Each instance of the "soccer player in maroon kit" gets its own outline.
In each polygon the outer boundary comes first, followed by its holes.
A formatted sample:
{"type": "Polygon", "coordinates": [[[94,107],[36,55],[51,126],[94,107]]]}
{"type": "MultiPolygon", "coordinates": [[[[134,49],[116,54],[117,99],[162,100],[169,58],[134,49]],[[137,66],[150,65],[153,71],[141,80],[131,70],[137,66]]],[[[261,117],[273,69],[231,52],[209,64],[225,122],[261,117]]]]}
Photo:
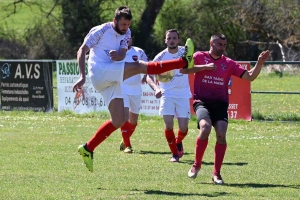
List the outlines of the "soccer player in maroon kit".
{"type": "MultiPolygon", "coordinates": [[[[211,131],[212,127],[214,127],[216,134],[216,142],[214,154],[214,167],[212,177],[212,181],[216,184],[225,184],[220,173],[227,146],[226,139],[226,135],[228,124],[228,116],[227,111],[229,102],[228,97],[228,85],[231,75],[233,75],[252,82],[259,74],[265,61],[269,58],[270,54],[268,50],[261,53],[255,66],[249,71],[245,69],[240,65],[231,59],[223,55],[224,51],[226,50],[227,42],[226,38],[222,33],[218,33],[211,36],[210,43],[210,50],[207,52],[194,52],[194,60],[195,66],[212,63],[216,66],[216,70],[209,70],[195,71],[194,90],[194,98],[193,105],[197,118],[199,133],[199,135],[196,140],[195,155],[194,163],[188,173],[189,178],[196,178],[197,175],[201,167],[203,155],[204,155],[208,142],[209,135],[211,131]]],[[[197,68],[192,69],[197,70],[197,68]]]]}

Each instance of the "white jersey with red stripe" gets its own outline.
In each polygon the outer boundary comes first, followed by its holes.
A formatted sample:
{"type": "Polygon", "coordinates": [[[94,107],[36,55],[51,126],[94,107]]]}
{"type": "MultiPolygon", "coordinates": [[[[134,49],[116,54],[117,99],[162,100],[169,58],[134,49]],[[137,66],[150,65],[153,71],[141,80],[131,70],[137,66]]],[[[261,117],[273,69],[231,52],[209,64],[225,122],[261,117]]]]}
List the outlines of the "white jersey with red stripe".
{"type": "MultiPolygon", "coordinates": [[[[141,75],[139,74],[137,74],[125,80],[124,81],[121,85],[123,94],[132,95],[141,95],[142,91],[141,82],[141,75]]],[[[134,62],[140,60],[147,62],[149,61],[147,56],[144,51],[140,48],[134,46],[130,46],[132,47],[127,51],[126,56],[121,62],[134,62]]]]}
{"type": "Polygon", "coordinates": [[[131,32],[129,28],[126,33],[122,35],[118,33],[114,30],[112,22],[108,22],[92,28],[88,34],[86,36],[84,40],[84,44],[88,47],[90,48],[89,59],[88,58],[89,67],[101,67],[101,63],[111,63],[116,62],[111,60],[109,55],[109,51],[114,50],[118,51],[119,49],[123,48],[128,49],[128,44],[131,37],[131,32]]]}
{"type": "MultiPolygon", "coordinates": [[[[185,98],[189,98],[192,96],[190,90],[189,82],[188,78],[188,74],[183,74],[179,72],[179,69],[175,69],[174,72],[174,77],[168,82],[159,82],[160,86],[161,89],[164,97],[185,98]]],[[[162,51],[158,54],[155,57],[153,61],[173,60],[181,57],[184,52],[184,48],[183,46],[179,46],[178,48],[178,52],[174,54],[169,53],[168,49],[167,48],[162,51]]]]}

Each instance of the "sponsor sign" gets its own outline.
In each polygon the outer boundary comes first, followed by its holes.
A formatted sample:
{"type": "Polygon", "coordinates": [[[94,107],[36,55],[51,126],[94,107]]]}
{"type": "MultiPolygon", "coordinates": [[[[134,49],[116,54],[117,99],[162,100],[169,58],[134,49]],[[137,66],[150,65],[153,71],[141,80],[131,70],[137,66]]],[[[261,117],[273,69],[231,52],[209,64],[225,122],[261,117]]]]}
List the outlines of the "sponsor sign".
{"type": "Polygon", "coordinates": [[[9,111],[12,110],[28,110],[48,112],[53,110],[53,103],[52,72],[52,61],[4,61],[0,61],[1,103],[1,109],[9,111]]]}
{"type": "MultiPolygon", "coordinates": [[[[75,60],[62,60],[56,62],[57,70],[57,81],[58,103],[58,111],[60,112],[64,110],[70,110],[76,113],[83,113],[103,111],[108,111],[108,105],[106,105],[102,96],[99,92],[95,90],[89,78],[88,73],[88,67],[87,62],[85,71],[86,75],[86,82],[83,87],[83,91],[84,95],[80,93],[76,93],[71,90],[74,84],[79,78],[79,71],[78,62],[75,60]]],[[[147,83],[142,84],[142,91],[140,113],[147,115],[158,115],[159,103],[159,99],[156,99],[154,93],[147,83]]]]}

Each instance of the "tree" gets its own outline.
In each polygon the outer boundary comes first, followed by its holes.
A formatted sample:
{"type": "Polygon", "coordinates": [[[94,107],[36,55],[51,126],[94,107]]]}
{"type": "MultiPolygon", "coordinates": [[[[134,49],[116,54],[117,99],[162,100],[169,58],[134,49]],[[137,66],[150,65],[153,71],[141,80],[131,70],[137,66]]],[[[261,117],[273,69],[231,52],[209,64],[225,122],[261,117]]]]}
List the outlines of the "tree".
{"type": "Polygon", "coordinates": [[[145,49],[146,53],[149,48],[150,43],[151,45],[151,35],[153,31],[153,28],[156,18],[160,11],[165,1],[166,0],[146,0],[146,7],[142,15],[138,25],[138,29],[134,34],[135,40],[135,44],[141,48],[145,49]]]}
{"type": "MultiPolygon", "coordinates": [[[[53,17],[53,10],[59,6],[61,9],[61,17],[54,17],[60,25],[62,27],[54,29],[55,31],[60,31],[59,34],[54,32],[52,34],[47,28],[47,32],[43,31],[35,36],[40,38],[43,42],[37,42],[38,38],[35,38],[36,44],[49,46],[45,40],[46,36],[42,36],[41,34],[48,34],[54,37],[57,35],[62,36],[60,32],[62,32],[64,38],[60,39],[69,42],[68,49],[64,49],[70,53],[58,54],[61,55],[75,55],[85,36],[92,27],[103,23],[112,20],[115,9],[122,4],[125,5],[129,4],[129,7],[133,10],[134,20],[132,21],[137,21],[131,28],[134,30],[133,35],[135,39],[135,45],[143,47],[150,46],[146,44],[151,44],[151,40],[147,39],[150,37],[156,17],[160,9],[164,2],[164,0],[145,0],[144,2],[139,0],[94,0],[53,0],[53,5],[50,10],[45,9],[42,3],[37,0],[15,0],[15,1],[7,5],[7,7],[12,7],[7,17],[16,13],[17,11],[17,7],[23,5],[30,6],[38,6],[49,21],[49,16],[53,17]],[[142,4],[146,6],[143,6],[144,11],[141,19],[139,13],[142,4]],[[131,6],[139,12],[137,12],[131,8],[131,6]]],[[[41,23],[36,26],[37,31],[41,29],[41,23]]],[[[55,60],[56,54],[51,53],[51,58],[55,60]]],[[[38,33],[30,27],[30,33],[38,33]]],[[[37,55],[41,52],[37,52],[31,55],[37,55]]],[[[43,52],[50,52],[47,46],[48,50],[43,52]]],[[[38,49],[37,45],[34,49],[38,49]]],[[[43,55],[39,55],[39,59],[43,55]]],[[[44,55],[48,59],[47,55],[44,55]]],[[[28,34],[27,34],[29,36],[33,36],[28,34]]],[[[53,39],[52,41],[57,41],[53,39]]]]}
{"type": "Polygon", "coordinates": [[[102,2],[102,0],[61,0],[60,3],[62,9],[61,14],[62,16],[63,32],[65,36],[71,45],[76,51],[80,46],[85,36],[93,26],[101,24],[100,13],[100,5],[102,2]]]}
{"type": "Polygon", "coordinates": [[[278,44],[282,45],[284,50],[287,54],[286,56],[287,60],[299,60],[300,58],[299,54],[300,46],[300,5],[291,0],[279,1],[257,0],[246,0],[239,3],[234,6],[235,13],[231,13],[231,21],[235,26],[240,27],[250,34],[256,35],[257,40],[251,40],[244,41],[245,43],[264,46],[264,49],[271,48],[274,61],[275,60],[282,59],[280,49],[278,44]]]}

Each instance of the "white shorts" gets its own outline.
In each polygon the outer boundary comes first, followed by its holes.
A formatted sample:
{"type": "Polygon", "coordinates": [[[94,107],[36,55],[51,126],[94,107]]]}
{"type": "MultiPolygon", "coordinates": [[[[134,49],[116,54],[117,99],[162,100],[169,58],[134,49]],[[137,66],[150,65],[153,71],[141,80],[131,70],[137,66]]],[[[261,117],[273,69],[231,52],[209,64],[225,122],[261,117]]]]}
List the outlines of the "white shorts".
{"type": "Polygon", "coordinates": [[[124,106],[124,107],[128,107],[130,112],[137,114],[139,114],[141,103],[141,95],[131,95],[123,94],[124,106]]]}
{"type": "Polygon", "coordinates": [[[160,101],[159,114],[160,115],[172,115],[178,118],[186,118],[190,119],[190,103],[189,98],[180,98],[166,97],[162,97],[160,101]]]}
{"type": "Polygon", "coordinates": [[[116,63],[101,63],[96,67],[91,67],[89,71],[89,75],[91,82],[96,90],[100,92],[104,99],[106,105],[109,106],[111,100],[117,98],[123,98],[122,90],[120,85],[123,81],[124,71],[124,67],[125,63],[123,62],[120,62],[116,63]]]}

